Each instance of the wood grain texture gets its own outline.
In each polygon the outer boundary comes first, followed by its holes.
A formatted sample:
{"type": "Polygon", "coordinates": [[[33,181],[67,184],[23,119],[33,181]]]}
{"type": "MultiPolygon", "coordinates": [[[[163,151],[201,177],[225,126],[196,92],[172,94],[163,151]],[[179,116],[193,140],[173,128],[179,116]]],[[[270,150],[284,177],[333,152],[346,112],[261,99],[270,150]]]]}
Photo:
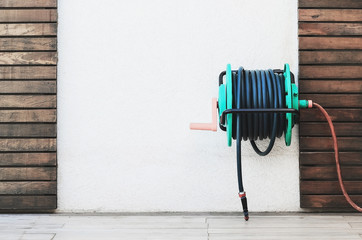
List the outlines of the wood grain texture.
{"type": "Polygon", "coordinates": [[[16,122],[17,123],[55,123],[56,121],[56,110],[54,109],[48,109],[46,110],[0,110],[0,122],[3,123],[12,123],[16,122]]]}
{"type": "Polygon", "coordinates": [[[44,79],[56,79],[56,66],[4,66],[0,67],[0,79],[37,79],[35,80],[44,79]]]}
{"type": "MultiPolygon", "coordinates": [[[[327,110],[333,122],[357,121],[360,122],[362,121],[362,109],[338,109],[328,108],[327,110]]],[[[325,122],[326,121],[324,117],[320,112],[318,109],[312,108],[314,109],[300,109],[300,121],[303,122],[317,121],[321,121],[325,122]]]]}
{"type": "MultiPolygon", "coordinates": [[[[303,181],[301,184],[301,194],[330,194],[334,195],[338,194],[342,194],[338,181],[303,181]]],[[[357,194],[362,195],[362,181],[344,181],[344,184],[346,189],[349,194],[357,194]]]]}
{"type": "Polygon", "coordinates": [[[362,24],[360,23],[310,23],[300,22],[299,25],[299,35],[327,35],[334,36],[336,35],[347,36],[362,35],[362,24]]]}
{"type": "Polygon", "coordinates": [[[27,180],[31,181],[32,180],[56,180],[56,168],[54,167],[1,167],[0,170],[0,181],[17,180],[23,181],[27,180]]]}
{"type": "Polygon", "coordinates": [[[56,137],[56,124],[0,124],[0,137],[56,137]]]}
{"type": "MultiPolygon", "coordinates": [[[[304,208],[352,208],[346,200],[343,195],[302,195],[301,198],[301,207],[304,208]]],[[[361,205],[362,203],[362,195],[353,195],[351,196],[350,196],[353,201],[359,205],[361,205]]]]}
{"type": "Polygon", "coordinates": [[[362,64],[362,51],[355,51],[349,50],[351,51],[300,51],[299,54],[299,63],[302,64],[342,64],[340,65],[347,64],[362,64]]]}
{"type": "Polygon", "coordinates": [[[299,83],[299,92],[302,93],[362,93],[362,80],[300,80],[299,83]]]}
{"type": "Polygon", "coordinates": [[[298,3],[299,3],[299,7],[304,8],[362,8],[362,1],[360,0],[299,0],[298,3]]]}
{"type": "MultiPolygon", "coordinates": [[[[334,165],[330,165],[332,166],[304,166],[300,168],[300,175],[301,179],[306,180],[338,180],[336,168],[334,165]]],[[[362,166],[342,166],[341,168],[342,178],[345,180],[360,180],[362,173],[362,166]]]]}
{"type": "Polygon", "coordinates": [[[57,0],[30,0],[32,1],[26,0],[0,0],[0,7],[7,8],[30,8],[49,7],[57,7],[57,0]]]}
{"type": "Polygon", "coordinates": [[[57,64],[57,53],[55,52],[0,52],[0,65],[13,65],[11,64],[20,65],[30,65],[34,64],[39,65],[53,65],[57,64]]]}
{"type": "Polygon", "coordinates": [[[46,153],[0,153],[0,166],[56,166],[56,153],[54,152],[50,152],[46,153]]]}
{"type": "Polygon", "coordinates": [[[313,21],[311,22],[320,21],[344,22],[347,22],[362,21],[362,9],[299,9],[299,21],[313,21]]]}
{"type": "Polygon", "coordinates": [[[56,22],[57,20],[57,10],[55,9],[0,9],[0,22],[26,22],[30,23],[35,22],[56,22]]]}
{"type": "Polygon", "coordinates": [[[319,49],[342,49],[340,50],[349,49],[357,49],[361,50],[362,48],[362,38],[350,37],[299,37],[299,49],[301,50],[312,49],[310,50],[319,49]]]}
{"type": "Polygon", "coordinates": [[[35,50],[44,51],[53,50],[53,51],[57,49],[57,43],[56,38],[52,37],[54,38],[0,38],[0,51],[31,51],[35,50]]]}
{"type": "Polygon", "coordinates": [[[362,79],[362,66],[318,66],[314,65],[310,66],[306,66],[302,65],[299,69],[299,76],[300,78],[311,79],[335,79],[339,78],[342,79],[353,78],[358,79],[362,79]]]}
{"type": "MultiPolygon", "coordinates": [[[[301,165],[335,165],[334,152],[300,152],[299,160],[301,165]]],[[[339,155],[341,165],[362,165],[362,152],[341,152],[340,150],[339,155]]]]}
{"type": "Polygon", "coordinates": [[[0,95],[0,108],[56,108],[56,96],[54,95],[0,95]]]}
{"type": "MultiPolygon", "coordinates": [[[[331,137],[300,137],[300,151],[333,151],[333,142],[331,137]]],[[[339,137],[337,138],[338,142],[338,147],[340,151],[361,151],[362,149],[362,137],[339,137]]]]}
{"type": "MultiPolygon", "coordinates": [[[[331,135],[328,123],[302,123],[304,124],[300,124],[300,136],[331,136],[331,135]]],[[[345,122],[341,123],[334,123],[334,126],[337,137],[340,136],[362,136],[362,123],[348,123],[345,122]]]]}
{"type": "Polygon", "coordinates": [[[57,205],[57,163],[56,128],[57,60],[57,0],[0,0],[0,196],[0,210],[29,210],[33,211],[55,209],[57,205]]]}
{"type": "Polygon", "coordinates": [[[24,93],[30,94],[34,93],[41,94],[55,94],[56,92],[56,81],[0,81],[0,93],[11,93],[9,94],[15,93],[19,94],[24,93]]]}
{"type": "Polygon", "coordinates": [[[38,181],[34,182],[30,181],[24,181],[22,182],[0,182],[0,193],[3,194],[8,194],[17,195],[21,194],[34,195],[55,194],[57,189],[56,182],[54,181],[48,181],[44,182],[38,181]]]}
{"type": "Polygon", "coordinates": [[[300,99],[305,99],[312,100],[317,103],[323,106],[324,107],[344,107],[348,108],[357,107],[362,107],[362,94],[300,94],[300,99]]]}
{"type": "MultiPolygon", "coordinates": [[[[299,7],[304,8],[299,10],[299,87],[301,99],[310,99],[322,105],[331,116],[336,131],[340,155],[340,162],[342,166],[342,175],[346,186],[353,199],[361,206],[362,202],[362,79],[362,0],[299,0],[299,7]]],[[[302,109],[300,113],[300,123],[299,127],[300,139],[300,178],[301,208],[318,208],[323,211],[330,208],[347,211],[352,210],[342,194],[338,183],[333,148],[333,142],[330,136],[330,131],[325,119],[318,109],[302,109]]]]}
{"type": "Polygon", "coordinates": [[[52,151],[56,151],[56,139],[54,138],[48,138],[44,139],[38,138],[28,138],[24,139],[0,139],[0,151],[5,152],[35,152],[52,151]]]}
{"type": "Polygon", "coordinates": [[[0,36],[56,36],[57,32],[57,24],[55,23],[28,23],[26,24],[0,24],[0,36]]]}
{"type": "Polygon", "coordinates": [[[40,210],[55,209],[57,206],[57,201],[56,196],[25,196],[19,195],[17,196],[1,196],[0,199],[0,209],[15,210],[40,210]]]}

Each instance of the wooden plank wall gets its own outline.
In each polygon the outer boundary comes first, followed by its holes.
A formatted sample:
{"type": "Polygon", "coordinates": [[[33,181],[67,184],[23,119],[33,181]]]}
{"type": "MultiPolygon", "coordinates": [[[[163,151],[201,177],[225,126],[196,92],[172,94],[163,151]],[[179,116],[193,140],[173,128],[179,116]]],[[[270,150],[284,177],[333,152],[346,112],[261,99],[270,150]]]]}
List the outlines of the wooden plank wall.
{"type": "MultiPolygon", "coordinates": [[[[340,150],[340,159],[342,166],[342,173],[347,191],[351,194],[351,198],[361,206],[362,202],[362,0],[299,0],[299,87],[302,99],[311,99],[325,107],[332,117],[334,122],[340,150]]],[[[352,209],[348,204],[343,196],[338,184],[332,143],[328,126],[324,119],[317,109],[301,111],[300,120],[300,179],[301,207],[325,211],[336,209],[348,211],[352,209]]]]}
{"type": "Polygon", "coordinates": [[[56,181],[57,177],[56,164],[56,90],[57,50],[57,5],[56,0],[0,0],[0,210],[46,210],[55,209],[57,205],[57,195],[56,181]]]}

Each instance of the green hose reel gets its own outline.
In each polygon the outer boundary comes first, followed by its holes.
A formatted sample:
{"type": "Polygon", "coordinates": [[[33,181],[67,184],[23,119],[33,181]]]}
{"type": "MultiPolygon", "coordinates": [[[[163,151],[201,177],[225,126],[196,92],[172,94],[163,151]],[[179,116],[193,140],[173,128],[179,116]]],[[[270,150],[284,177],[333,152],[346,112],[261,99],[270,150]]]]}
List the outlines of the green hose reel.
{"type": "Polygon", "coordinates": [[[255,152],[261,156],[265,156],[270,153],[275,143],[275,139],[284,136],[287,147],[291,144],[292,130],[293,126],[297,123],[297,117],[299,114],[299,108],[312,108],[313,104],[311,100],[299,100],[298,92],[298,88],[294,82],[294,76],[291,72],[288,64],[284,64],[284,70],[277,69],[273,70],[246,70],[241,67],[237,70],[232,70],[230,64],[228,64],[226,70],[220,73],[218,82],[219,86],[219,99],[213,98],[212,103],[212,111],[213,117],[211,123],[191,123],[190,128],[194,130],[207,130],[216,131],[217,127],[217,115],[219,118],[219,126],[221,130],[227,132],[227,140],[228,146],[232,146],[232,138],[236,140],[237,171],[238,175],[239,196],[243,207],[245,221],[249,219],[246,195],[242,181],[241,144],[241,140],[249,140],[255,152]],[[264,150],[260,150],[255,141],[261,140],[270,138],[268,147],[264,150]]]}
{"type": "MultiPolygon", "coordinates": [[[[299,109],[298,96],[298,87],[294,84],[296,83],[291,83],[291,76],[290,71],[289,64],[285,64],[284,67],[285,90],[286,103],[286,107],[292,109],[292,108],[297,110],[299,109]]],[[[285,135],[285,142],[288,147],[291,143],[292,129],[295,123],[295,114],[291,113],[286,113],[286,119],[287,121],[285,135]]]]}
{"type": "MultiPolygon", "coordinates": [[[[291,74],[289,64],[285,64],[283,73],[285,81],[285,96],[286,108],[292,109],[299,110],[299,108],[308,108],[308,100],[299,100],[298,88],[295,83],[292,83],[291,74]]],[[[219,96],[218,100],[219,114],[220,118],[222,114],[226,109],[232,109],[233,94],[232,93],[233,86],[232,85],[232,73],[231,66],[232,65],[228,64],[226,70],[226,83],[221,84],[219,87],[219,96]]],[[[285,140],[286,145],[290,147],[292,134],[292,129],[296,121],[296,113],[286,113],[286,117],[285,140]]],[[[228,114],[226,120],[225,125],[227,132],[227,138],[228,146],[231,146],[232,142],[232,114],[228,114]]]]}

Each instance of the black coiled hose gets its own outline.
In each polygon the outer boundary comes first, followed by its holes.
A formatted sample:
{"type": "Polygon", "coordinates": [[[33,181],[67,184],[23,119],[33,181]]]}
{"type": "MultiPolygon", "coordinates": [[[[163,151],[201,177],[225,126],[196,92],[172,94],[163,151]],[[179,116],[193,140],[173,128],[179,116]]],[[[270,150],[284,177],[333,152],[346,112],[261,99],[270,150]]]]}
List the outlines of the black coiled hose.
{"type": "MultiPolygon", "coordinates": [[[[232,79],[233,81],[233,108],[252,108],[256,109],[261,108],[284,108],[285,104],[284,77],[282,73],[275,72],[272,70],[261,70],[251,71],[241,68],[237,71],[233,71],[232,79]]],[[[236,123],[234,128],[233,138],[237,140],[237,143],[243,140],[250,140],[255,151],[260,155],[265,156],[270,152],[274,144],[276,137],[281,137],[285,130],[286,118],[284,113],[255,113],[251,114],[234,114],[232,121],[236,123]],[[271,139],[269,145],[265,151],[261,151],[255,144],[256,139],[262,140],[267,138],[271,139]]]]}
{"type": "MultiPolygon", "coordinates": [[[[239,194],[243,207],[245,219],[248,220],[248,212],[246,196],[243,185],[242,178],[241,151],[241,140],[250,140],[252,146],[256,153],[262,156],[267,155],[271,150],[274,144],[276,137],[281,137],[286,127],[286,118],[284,113],[246,113],[244,114],[233,114],[233,139],[236,139],[237,149],[237,167],[239,194]],[[271,140],[266,150],[261,151],[256,144],[255,140],[262,140],[268,138],[271,140]]],[[[232,71],[233,91],[233,108],[244,109],[251,108],[255,109],[260,108],[285,108],[285,84],[284,76],[280,70],[259,70],[253,71],[245,70],[241,67],[236,71],[232,71]]]]}

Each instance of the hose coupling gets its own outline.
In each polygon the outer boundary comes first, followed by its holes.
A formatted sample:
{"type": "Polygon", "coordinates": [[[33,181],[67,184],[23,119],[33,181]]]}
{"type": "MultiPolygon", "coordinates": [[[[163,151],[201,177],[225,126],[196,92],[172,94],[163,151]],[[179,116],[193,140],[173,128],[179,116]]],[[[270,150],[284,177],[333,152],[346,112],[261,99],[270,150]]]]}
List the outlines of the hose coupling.
{"type": "Polygon", "coordinates": [[[242,200],[242,198],[246,198],[246,192],[242,191],[244,192],[239,192],[239,196],[242,200]]]}
{"type": "Polygon", "coordinates": [[[312,100],[299,100],[299,108],[311,108],[313,107],[313,103],[312,100]]]}
{"type": "Polygon", "coordinates": [[[249,219],[248,208],[247,203],[247,199],[245,195],[242,197],[241,196],[241,201],[243,209],[244,217],[245,221],[248,221],[249,219]]]}

